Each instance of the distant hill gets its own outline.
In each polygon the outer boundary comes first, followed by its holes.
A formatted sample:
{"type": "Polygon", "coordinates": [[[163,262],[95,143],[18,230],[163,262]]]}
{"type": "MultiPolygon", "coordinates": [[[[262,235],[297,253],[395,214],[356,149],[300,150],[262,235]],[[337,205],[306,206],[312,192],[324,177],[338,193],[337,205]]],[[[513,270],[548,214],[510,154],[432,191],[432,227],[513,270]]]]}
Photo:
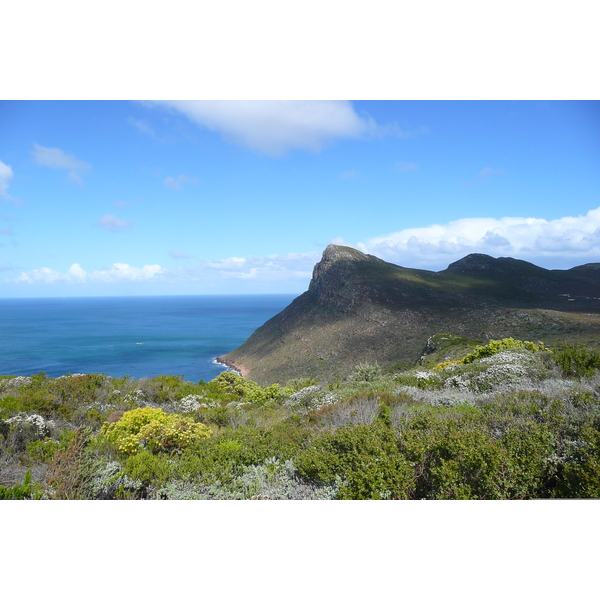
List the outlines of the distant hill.
{"type": "Polygon", "coordinates": [[[283,383],[292,378],[314,377],[324,381],[344,380],[357,364],[378,362],[382,367],[413,365],[425,353],[433,350],[430,338],[441,332],[483,342],[506,337],[553,343],[576,341],[592,344],[600,344],[600,263],[587,264],[567,270],[548,270],[524,261],[511,258],[495,258],[482,254],[470,254],[439,272],[400,267],[348,247],[329,245],[316,265],[308,290],[277,315],[258,328],[242,346],[218,359],[262,384],[283,383]]]}

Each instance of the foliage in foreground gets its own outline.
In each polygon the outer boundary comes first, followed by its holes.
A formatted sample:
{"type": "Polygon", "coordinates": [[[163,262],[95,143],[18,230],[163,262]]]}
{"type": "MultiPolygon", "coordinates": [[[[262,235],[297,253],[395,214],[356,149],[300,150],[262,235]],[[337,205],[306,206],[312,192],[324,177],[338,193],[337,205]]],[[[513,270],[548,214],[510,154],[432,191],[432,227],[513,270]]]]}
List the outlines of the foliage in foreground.
{"type": "Polygon", "coordinates": [[[543,344],[506,339],[471,348],[464,356],[445,362],[430,356],[430,366],[383,374],[378,365],[359,365],[348,381],[325,385],[313,380],[293,380],[286,386],[262,386],[227,371],[211,382],[192,383],[171,374],[143,381],[92,374],[48,378],[42,373],[28,377],[0,377],[0,499],[504,499],[600,497],[600,358],[597,351],[567,345],[550,351],[543,344]]]}

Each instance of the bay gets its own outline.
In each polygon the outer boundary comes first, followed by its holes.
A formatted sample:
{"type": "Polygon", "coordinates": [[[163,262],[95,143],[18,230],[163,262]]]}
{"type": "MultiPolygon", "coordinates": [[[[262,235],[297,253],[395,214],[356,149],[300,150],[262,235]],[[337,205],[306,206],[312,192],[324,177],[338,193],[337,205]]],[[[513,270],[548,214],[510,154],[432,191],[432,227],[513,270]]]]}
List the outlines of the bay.
{"type": "Polygon", "coordinates": [[[291,303],[295,296],[287,294],[268,295],[92,297],[0,299],[0,375],[29,375],[42,372],[53,378],[69,373],[102,373],[116,377],[128,375],[135,378],[152,377],[163,374],[183,375],[188,381],[211,380],[225,369],[214,362],[215,357],[233,350],[241,344],[261,325],[291,303]]]}

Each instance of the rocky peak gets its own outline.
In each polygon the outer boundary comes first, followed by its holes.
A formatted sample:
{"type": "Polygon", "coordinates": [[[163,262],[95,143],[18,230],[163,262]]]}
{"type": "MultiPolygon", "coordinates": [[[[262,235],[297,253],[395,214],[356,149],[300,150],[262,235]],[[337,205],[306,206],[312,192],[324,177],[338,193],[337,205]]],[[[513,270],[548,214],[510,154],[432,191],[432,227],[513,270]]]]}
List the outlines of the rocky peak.
{"type": "Polygon", "coordinates": [[[468,272],[488,270],[496,267],[497,259],[485,254],[477,253],[472,253],[459,260],[452,263],[448,266],[446,270],[452,272],[468,272]]]}
{"type": "Polygon", "coordinates": [[[316,264],[313,270],[313,274],[310,286],[316,286],[331,269],[338,270],[350,266],[346,263],[366,260],[368,256],[359,251],[349,247],[331,244],[326,247],[323,253],[321,261],[316,264]]]}
{"type": "Polygon", "coordinates": [[[376,258],[349,247],[330,244],[324,250],[321,261],[314,266],[312,278],[308,290],[317,294],[319,300],[335,304],[349,302],[349,306],[353,304],[354,287],[351,283],[358,266],[362,263],[374,261],[383,262],[376,258]]]}

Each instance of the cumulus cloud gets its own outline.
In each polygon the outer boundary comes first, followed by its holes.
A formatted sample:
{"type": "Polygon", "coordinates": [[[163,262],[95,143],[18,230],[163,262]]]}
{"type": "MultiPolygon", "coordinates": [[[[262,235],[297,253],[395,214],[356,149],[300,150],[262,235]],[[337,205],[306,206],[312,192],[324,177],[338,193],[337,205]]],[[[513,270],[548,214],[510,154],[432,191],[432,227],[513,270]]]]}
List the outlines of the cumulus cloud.
{"type": "Polygon", "coordinates": [[[196,177],[191,177],[184,175],[179,175],[176,177],[169,176],[165,178],[163,182],[165,186],[175,190],[180,190],[184,185],[191,184],[197,184],[201,181],[196,177]]]}
{"type": "MultiPolygon", "coordinates": [[[[172,269],[166,269],[158,265],[146,265],[140,268],[124,263],[114,263],[111,267],[100,270],[88,272],[78,263],[73,263],[66,272],[59,271],[46,267],[20,273],[17,277],[6,281],[8,283],[35,284],[73,284],[100,283],[113,284],[121,282],[160,282],[167,286],[182,284],[190,284],[194,286],[224,286],[233,291],[241,289],[238,282],[248,282],[242,285],[255,291],[264,290],[263,285],[273,284],[275,290],[280,289],[282,284],[300,291],[308,286],[314,265],[320,258],[321,252],[313,252],[304,254],[292,253],[262,257],[231,257],[219,260],[199,260],[192,266],[182,266],[172,269]]],[[[171,252],[172,257],[175,254],[186,254],[171,252]]]]}
{"type": "Polygon", "coordinates": [[[0,198],[10,198],[7,190],[12,179],[14,175],[12,168],[1,161],[0,162],[0,198]]]}
{"type": "Polygon", "coordinates": [[[143,281],[156,280],[164,273],[164,269],[158,265],[145,265],[140,268],[123,263],[115,263],[109,268],[91,272],[86,272],[79,263],[74,263],[65,273],[45,267],[22,273],[12,281],[23,283],[38,283],[51,284],[60,282],[65,283],[90,283],[94,282],[111,283],[130,281],[143,281]]]}
{"type": "Polygon", "coordinates": [[[48,147],[44,147],[34,143],[33,153],[34,159],[38,165],[57,169],[66,170],[70,181],[78,185],[82,185],[83,181],[82,176],[88,172],[91,167],[91,165],[77,158],[72,154],[64,151],[58,148],[48,147]]]}
{"type": "Polygon", "coordinates": [[[350,102],[346,101],[167,101],[154,103],[180,112],[198,125],[221,133],[225,141],[246,147],[274,157],[280,157],[293,150],[303,150],[318,152],[326,145],[338,139],[392,135],[402,137],[409,136],[395,124],[378,125],[370,116],[358,114],[350,102]]]}
{"type": "Polygon", "coordinates": [[[320,253],[310,252],[312,253],[288,253],[284,255],[272,255],[265,257],[252,257],[248,258],[238,257],[231,257],[226,259],[209,261],[198,261],[195,271],[195,275],[201,277],[210,272],[217,273],[222,279],[253,279],[263,281],[278,281],[300,279],[310,280],[315,262],[319,260],[320,253]]]}
{"type": "Polygon", "coordinates": [[[509,256],[526,260],[542,266],[560,268],[569,261],[580,264],[584,262],[597,262],[600,255],[600,206],[582,216],[561,218],[548,221],[540,218],[508,217],[499,219],[485,218],[466,218],[443,224],[435,224],[427,227],[406,229],[360,243],[355,246],[361,250],[398,264],[429,269],[443,269],[450,263],[470,253],[483,253],[495,256],[509,256]]]}
{"type": "Polygon", "coordinates": [[[97,221],[97,225],[99,226],[107,231],[115,233],[123,231],[129,229],[134,224],[130,221],[117,218],[114,214],[105,214],[97,221]]]}
{"type": "Polygon", "coordinates": [[[406,173],[416,170],[419,166],[415,163],[409,162],[404,162],[400,161],[400,162],[395,163],[394,168],[395,172],[406,173]]]}

